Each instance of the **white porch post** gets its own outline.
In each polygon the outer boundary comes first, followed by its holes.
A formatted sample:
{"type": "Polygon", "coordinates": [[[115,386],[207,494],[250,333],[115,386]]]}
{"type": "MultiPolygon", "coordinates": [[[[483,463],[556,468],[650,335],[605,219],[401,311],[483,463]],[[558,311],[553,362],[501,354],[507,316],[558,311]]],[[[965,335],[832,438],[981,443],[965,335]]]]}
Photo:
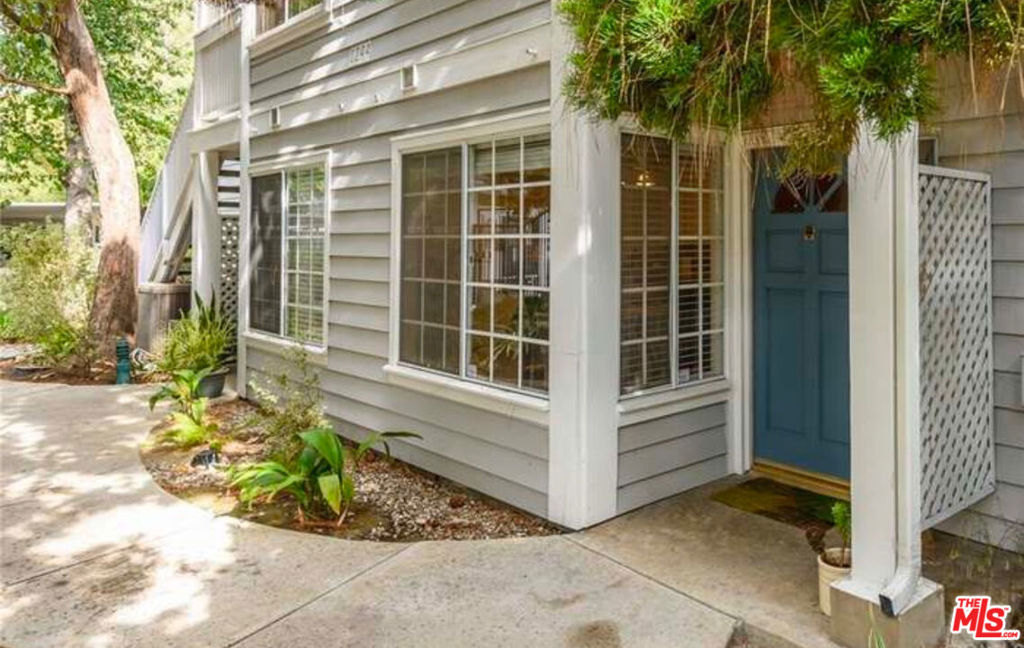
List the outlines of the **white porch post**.
{"type": "Polygon", "coordinates": [[[244,334],[248,327],[249,281],[249,267],[251,184],[249,174],[251,159],[250,127],[251,98],[249,45],[256,33],[256,7],[250,3],[244,3],[240,6],[241,16],[240,24],[239,99],[239,159],[240,165],[239,188],[239,258],[237,284],[237,360],[235,390],[243,398],[247,395],[246,348],[244,334]]]}
{"type": "Polygon", "coordinates": [[[551,304],[549,472],[548,514],[551,519],[571,528],[583,528],[616,515],[618,364],[618,229],[619,139],[615,124],[595,122],[571,110],[562,97],[564,66],[572,41],[570,32],[556,23],[552,61],[552,171],[551,304]]]}
{"type": "Polygon", "coordinates": [[[834,587],[832,628],[835,638],[848,645],[863,645],[865,630],[882,623],[877,617],[898,617],[881,630],[889,646],[932,645],[918,633],[941,630],[941,588],[920,578],[920,495],[919,342],[917,164],[917,126],[895,143],[880,141],[867,123],[863,125],[849,159],[849,256],[851,473],[852,546],[853,564],[851,577],[834,587]],[[899,623],[907,615],[917,617],[912,625],[899,623]],[[918,634],[908,635],[911,625],[918,634]]]}
{"type": "Polygon", "coordinates": [[[218,200],[219,155],[217,151],[203,151],[196,154],[194,173],[192,212],[192,289],[207,302],[215,290],[219,292],[221,227],[218,200]]]}

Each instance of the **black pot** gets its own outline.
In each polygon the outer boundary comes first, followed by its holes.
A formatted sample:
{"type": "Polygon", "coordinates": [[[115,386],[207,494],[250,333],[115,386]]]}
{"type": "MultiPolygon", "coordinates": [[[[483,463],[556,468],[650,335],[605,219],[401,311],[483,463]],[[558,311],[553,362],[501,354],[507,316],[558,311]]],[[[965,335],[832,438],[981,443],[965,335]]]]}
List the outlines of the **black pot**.
{"type": "Polygon", "coordinates": [[[227,374],[227,370],[220,370],[205,377],[199,382],[198,392],[199,396],[212,399],[220,397],[222,395],[227,374]]]}

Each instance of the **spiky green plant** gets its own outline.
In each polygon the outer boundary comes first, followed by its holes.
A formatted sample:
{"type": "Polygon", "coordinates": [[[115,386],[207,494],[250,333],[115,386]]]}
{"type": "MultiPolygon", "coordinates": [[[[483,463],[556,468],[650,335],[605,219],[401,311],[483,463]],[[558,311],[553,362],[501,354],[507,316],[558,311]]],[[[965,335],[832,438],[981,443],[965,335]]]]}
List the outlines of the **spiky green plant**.
{"type": "Polygon", "coordinates": [[[315,502],[326,504],[337,517],[337,525],[342,526],[355,496],[355,473],[366,452],[379,445],[390,458],[390,447],[386,440],[397,438],[421,438],[417,434],[409,432],[388,432],[372,433],[350,452],[330,427],[323,426],[307,430],[299,434],[303,447],[294,459],[279,461],[275,460],[229,467],[228,474],[231,485],[239,489],[241,502],[249,504],[260,501],[271,501],[281,493],[288,493],[296,499],[302,509],[309,510],[315,502]]]}

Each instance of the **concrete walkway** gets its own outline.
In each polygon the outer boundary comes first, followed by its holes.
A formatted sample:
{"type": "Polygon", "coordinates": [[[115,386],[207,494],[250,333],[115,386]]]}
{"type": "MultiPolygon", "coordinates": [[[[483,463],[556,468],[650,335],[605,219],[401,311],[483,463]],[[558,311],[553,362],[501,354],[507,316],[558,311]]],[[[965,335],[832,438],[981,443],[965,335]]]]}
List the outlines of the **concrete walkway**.
{"type": "Polygon", "coordinates": [[[713,647],[729,645],[739,621],[603,555],[576,536],[491,541],[394,544],[344,541],[261,526],[211,514],[164,493],[150,479],[138,458],[137,445],[160,416],[148,413],[144,403],[152,387],[69,387],[0,382],[0,580],[0,646],[11,648],[139,646],[429,646],[713,647]]]}

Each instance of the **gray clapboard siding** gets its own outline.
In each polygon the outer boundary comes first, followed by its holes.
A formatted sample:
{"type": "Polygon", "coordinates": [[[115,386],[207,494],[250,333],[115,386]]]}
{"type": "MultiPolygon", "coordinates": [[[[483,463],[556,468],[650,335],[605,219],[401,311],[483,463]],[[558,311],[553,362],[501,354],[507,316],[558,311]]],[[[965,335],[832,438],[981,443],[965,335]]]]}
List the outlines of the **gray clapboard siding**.
{"type": "MultiPolygon", "coordinates": [[[[329,262],[328,355],[321,377],[328,413],[337,419],[339,432],[356,439],[369,430],[409,429],[423,435],[423,440],[395,444],[396,456],[540,515],[547,514],[548,427],[392,385],[383,370],[388,353],[391,210],[391,138],[414,130],[438,128],[549,105],[550,4],[545,0],[369,0],[348,3],[332,24],[257,58],[252,65],[253,126],[252,151],[253,161],[270,161],[302,151],[332,151],[329,262]],[[414,92],[400,92],[398,70],[412,61],[419,65],[421,83],[414,92]],[[282,127],[271,131],[265,108],[281,104],[282,127]],[[526,52],[539,40],[536,57],[526,52]]],[[[272,363],[274,356],[249,346],[246,365],[255,373],[272,363]]]]}
{"type": "MultiPolygon", "coordinates": [[[[547,497],[545,492],[531,489],[513,480],[504,479],[472,465],[456,461],[446,456],[432,452],[421,446],[414,445],[399,440],[392,443],[392,454],[397,458],[436,474],[442,474],[461,484],[506,502],[515,503],[519,508],[540,516],[545,516],[547,512],[547,497]]],[[[345,437],[353,439],[365,438],[368,430],[344,420],[331,416],[332,422],[337,430],[345,437]]]]}
{"type": "Polygon", "coordinates": [[[619,449],[617,511],[621,513],[697,486],[727,474],[726,457],[726,409],[723,403],[619,428],[619,449]]]}
{"type": "Polygon", "coordinates": [[[337,24],[330,34],[314,34],[287,55],[288,59],[282,64],[260,59],[253,68],[254,75],[253,102],[257,110],[281,102],[299,100],[328,93],[395,73],[402,66],[411,62],[422,63],[453,55],[510,32],[548,22],[551,13],[545,0],[443,0],[425,3],[417,0],[404,4],[420,15],[433,11],[430,15],[417,20],[410,11],[404,21],[378,34],[373,34],[374,25],[364,23],[357,29],[350,25],[337,24]],[[324,45],[322,41],[333,41],[334,45],[324,45]]]}
{"type": "Polygon", "coordinates": [[[484,79],[445,91],[413,96],[382,104],[372,109],[341,115],[292,128],[272,130],[257,117],[252,120],[259,123],[259,134],[252,139],[252,155],[258,159],[298,151],[313,150],[329,142],[333,145],[366,137],[399,133],[409,130],[440,126],[471,118],[520,111],[528,107],[547,104],[550,95],[549,68],[546,62],[496,77],[484,79]]]}
{"type": "Polygon", "coordinates": [[[994,415],[997,489],[995,494],[943,524],[940,528],[988,542],[1015,548],[1018,534],[1024,544],[1024,405],[1021,401],[1021,355],[1024,351],[1024,122],[1019,112],[1003,116],[966,116],[939,124],[940,161],[943,165],[991,173],[993,181],[992,199],[993,313],[994,415]]]}

